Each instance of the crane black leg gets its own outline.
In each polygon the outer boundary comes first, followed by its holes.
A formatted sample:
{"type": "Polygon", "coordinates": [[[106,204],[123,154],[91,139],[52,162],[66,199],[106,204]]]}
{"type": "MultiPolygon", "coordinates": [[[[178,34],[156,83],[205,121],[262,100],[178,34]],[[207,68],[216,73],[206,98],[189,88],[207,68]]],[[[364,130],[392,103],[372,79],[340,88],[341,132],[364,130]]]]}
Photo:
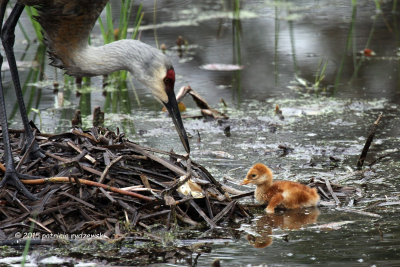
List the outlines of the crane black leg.
{"type": "MultiPolygon", "coordinates": [[[[25,6],[17,3],[5,24],[1,33],[1,37],[10,68],[20,110],[25,130],[27,140],[28,145],[34,138],[29,125],[18,76],[18,72],[13,51],[14,40],[15,38],[14,31],[18,20],[25,6]]],[[[2,78],[0,72],[0,121],[3,135],[4,151],[6,172],[3,178],[0,182],[0,188],[6,184],[10,184],[14,186],[27,197],[33,200],[37,199],[37,197],[28,191],[19,178],[32,178],[32,177],[20,174],[16,172],[13,159],[9,137],[8,127],[5,103],[3,86],[2,85],[2,78]]],[[[3,21],[6,7],[8,0],[2,0],[0,3],[0,27],[3,21]]],[[[35,142],[33,149],[34,156],[42,156],[38,145],[35,142]]],[[[3,58],[0,54],[0,68],[3,62],[3,58]]]]}
{"type": "MultiPolygon", "coordinates": [[[[5,23],[2,29],[1,33],[1,37],[6,56],[8,61],[17,99],[19,106],[21,116],[25,131],[26,140],[25,141],[25,146],[30,144],[34,138],[32,131],[29,125],[29,121],[27,115],[26,108],[24,102],[20,83],[19,76],[14,53],[13,49],[14,47],[15,36],[14,32],[19,18],[24,8],[24,5],[17,3],[13,9],[9,17],[5,23]]],[[[30,154],[32,158],[44,157],[43,153],[40,150],[38,145],[35,140],[30,154]]]]}

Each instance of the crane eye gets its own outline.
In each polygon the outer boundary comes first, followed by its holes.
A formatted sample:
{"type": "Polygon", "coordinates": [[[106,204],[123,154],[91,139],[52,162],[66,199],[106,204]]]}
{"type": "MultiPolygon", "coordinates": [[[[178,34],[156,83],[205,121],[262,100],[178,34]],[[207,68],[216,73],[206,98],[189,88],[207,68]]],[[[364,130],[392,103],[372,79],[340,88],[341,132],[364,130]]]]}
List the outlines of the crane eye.
{"type": "Polygon", "coordinates": [[[165,79],[164,77],[164,83],[167,84],[171,83],[173,81],[171,79],[166,77],[165,79]]]}

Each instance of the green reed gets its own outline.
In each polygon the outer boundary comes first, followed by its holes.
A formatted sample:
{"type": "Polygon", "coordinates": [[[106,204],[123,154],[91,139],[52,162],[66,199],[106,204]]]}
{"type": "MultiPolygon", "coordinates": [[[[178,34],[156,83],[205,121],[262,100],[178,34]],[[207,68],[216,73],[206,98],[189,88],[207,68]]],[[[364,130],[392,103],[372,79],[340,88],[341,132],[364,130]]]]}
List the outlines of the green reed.
{"type": "MultiPolygon", "coordinates": [[[[112,13],[112,8],[110,3],[107,3],[105,10],[106,12],[106,19],[105,24],[100,16],[98,20],[101,32],[102,32],[103,40],[105,44],[112,42],[116,40],[125,39],[128,37],[128,32],[129,18],[130,18],[133,6],[133,1],[129,0],[122,0],[119,16],[118,27],[114,28],[112,13]]],[[[142,6],[140,3],[137,11],[136,16],[133,33],[131,37],[132,39],[136,38],[143,17],[142,6]]],[[[112,78],[120,77],[117,80],[123,81],[127,79],[127,71],[119,71],[118,74],[109,75],[112,78]]]]}
{"type": "Polygon", "coordinates": [[[240,17],[240,0],[235,0],[234,3],[234,17],[235,19],[239,19],[240,17]]]}
{"type": "MultiPolygon", "coordinates": [[[[32,7],[26,6],[25,9],[25,11],[29,18],[32,24],[32,26],[36,35],[36,37],[39,43],[43,44],[43,37],[40,24],[35,20],[35,16],[39,15],[36,9],[32,7]]],[[[21,23],[20,25],[21,30],[24,35],[29,44],[30,42],[30,40],[25,31],[22,25],[21,23]]]]}
{"type": "Polygon", "coordinates": [[[325,78],[326,70],[328,62],[328,60],[326,59],[321,59],[319,62],[317,70],[315,76],[314,86],[315,88],[319,88],[320,84],[324,79],[325,78]]]}
{"type": "Polygon", "coordinates": [[[153,16],[154,32],[154,36],[157,49],[158,48],[159,48],[158,38],[157,31],[157,25],[156,27],[157,23],[157,0],[154,0],[153,12],[153,16]]]}
{"type": "MultiPolygon", "coordinates": [[[[351,22],[349,30],[347,37],[345,50],[340,63],[338,71],[335,78],[334,86],[335,92],[339,85],[340,85],[341,77],[343,70],[347,52],[353,47],[353,38],[355,30],[356,17],[357,11],[357,0],[352,0],[352,13],[351,22]]],[[[354,62],[354,67],[356,64],[356,62],[354,62]]],[[[352,58],[355,58],[354,54],[352,58]]]]}

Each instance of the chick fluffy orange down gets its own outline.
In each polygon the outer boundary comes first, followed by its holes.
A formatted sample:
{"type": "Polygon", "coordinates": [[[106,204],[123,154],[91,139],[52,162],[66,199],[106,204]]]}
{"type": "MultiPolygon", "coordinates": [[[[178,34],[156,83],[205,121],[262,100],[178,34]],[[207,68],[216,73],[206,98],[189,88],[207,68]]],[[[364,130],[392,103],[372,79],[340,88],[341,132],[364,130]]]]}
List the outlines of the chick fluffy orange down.
{"type": "Polygon", "coordinates": [[[243,185],[251,183],[256,185],[255,196],[256,200],[261,203],[268,203],[266,210],[267,213],[274,213],[274,210],[279,204],[288,209],[293,209],[305,207],[315,206],[319,203],[320,198],[315,188],[311,188],[307,186],[291,181],[279,181],[273,182],[273,175],[271,170],[263,164],[257,163],[250,169],[242,183],[243,185]]]}

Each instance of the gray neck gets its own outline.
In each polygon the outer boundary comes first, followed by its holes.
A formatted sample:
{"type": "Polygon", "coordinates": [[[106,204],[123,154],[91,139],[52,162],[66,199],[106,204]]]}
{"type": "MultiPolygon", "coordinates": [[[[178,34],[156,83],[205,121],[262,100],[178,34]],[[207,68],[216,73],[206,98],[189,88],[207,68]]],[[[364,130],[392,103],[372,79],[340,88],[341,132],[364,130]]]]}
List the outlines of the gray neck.
{"type": "Polygon", "coordinates": [[[93,76],[104,75],[121,70],[126,70],[131,72],[136,79],[144,83],[153,77],[155,69],[159,69],[164,64],[170,64],[167,58],[157,49],[139,41],[135,40],[119,40],[103,46],[98,47],[88,46],[84,47],[73,55],[74,66],[67,69],[67,74],[75,76],[93,76]]]}

